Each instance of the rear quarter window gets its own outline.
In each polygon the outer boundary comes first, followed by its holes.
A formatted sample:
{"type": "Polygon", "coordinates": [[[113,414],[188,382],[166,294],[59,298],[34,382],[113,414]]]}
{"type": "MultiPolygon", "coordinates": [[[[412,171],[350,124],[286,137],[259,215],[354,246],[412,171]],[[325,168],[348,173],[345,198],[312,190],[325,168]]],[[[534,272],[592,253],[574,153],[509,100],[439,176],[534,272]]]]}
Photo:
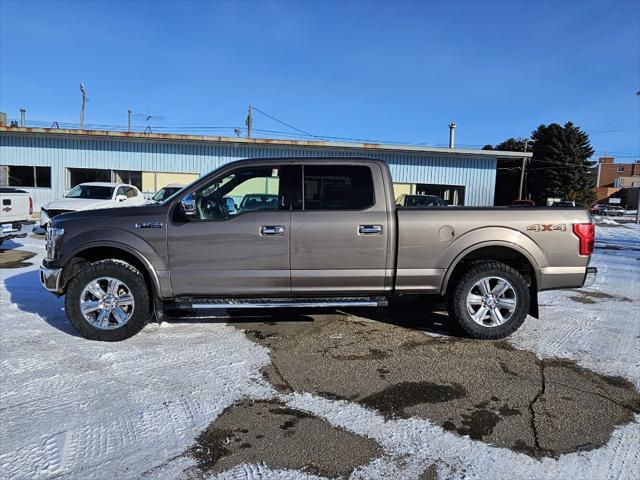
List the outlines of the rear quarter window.
{"type": "Polygon", "coordinates": [[[303,169],[304,195],[304,210],[362,210],[373,206],[375,202],[373,180],[370,168],[366,166],[338,165],[305,165],[303,169]]]}

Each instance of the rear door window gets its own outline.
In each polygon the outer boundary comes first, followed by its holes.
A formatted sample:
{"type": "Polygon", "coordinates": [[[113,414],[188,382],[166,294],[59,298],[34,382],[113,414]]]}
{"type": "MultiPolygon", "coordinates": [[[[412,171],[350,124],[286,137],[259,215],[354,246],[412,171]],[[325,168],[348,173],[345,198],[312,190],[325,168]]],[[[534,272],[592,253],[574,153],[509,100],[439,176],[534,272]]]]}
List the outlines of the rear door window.
{"type": "Polygon", "coordinates": [[[342,165],[303,165],[303,186],[304,210],[362,210],[373,206],[375,202],[373,181],[370,168],[366,166],[342,165]]]}

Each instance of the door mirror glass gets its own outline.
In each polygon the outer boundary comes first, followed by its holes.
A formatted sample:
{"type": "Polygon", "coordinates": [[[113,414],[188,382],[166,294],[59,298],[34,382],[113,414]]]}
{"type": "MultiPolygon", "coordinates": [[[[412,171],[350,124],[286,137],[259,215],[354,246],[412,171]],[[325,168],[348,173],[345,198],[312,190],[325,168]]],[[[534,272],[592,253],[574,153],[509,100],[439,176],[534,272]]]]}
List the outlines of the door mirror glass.
{"type": "Polygon", "coordinates": [[[235,215],[238,213],[238,209],[233,198],[226,197],[225,199],[227,211],[229,215],[235,215]]]}
{"type": "Polygon", "coordinates": [[[195,217],[196,211],[194,198],[192,194],[188,194],[180,200],[180,205],[182,213],[187,217],[195,217]]]}
{"type": "Polygon", "coordinates": [[[119,203],[124,201],[127,200],[127,196],[121,194],[116,196],[116,201],[119,203]]]}

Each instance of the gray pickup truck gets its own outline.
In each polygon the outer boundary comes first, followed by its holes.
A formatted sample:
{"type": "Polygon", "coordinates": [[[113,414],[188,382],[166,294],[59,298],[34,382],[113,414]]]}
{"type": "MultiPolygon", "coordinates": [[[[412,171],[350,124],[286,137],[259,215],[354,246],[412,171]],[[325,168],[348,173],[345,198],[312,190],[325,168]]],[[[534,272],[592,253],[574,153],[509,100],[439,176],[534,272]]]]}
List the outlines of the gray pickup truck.
{"type": "Polygon", "coordinates": [[[594,227],[588,212],[574,208],[444,208],[396,207],[390,170],[383,161],[354,158],[275,158],[232,162],[188,185],[160,204],[123,208],[80,211],[56,216],[46,233],[47,254],[41,267],[41,282],[46,289],[65,298],[66,312],[73,326],[86,338],[105,341],[121,340],[138,333],[152,318],[160,318],[171,309],[202,311],[209,309],[386,306],[390,297],[411,294],[429,294],[447,297],[450,314],[470,337],[486,339],[502,338],[514,332],[529,314],[538,317],[537,291],[580,287],[597,272],[588,266],[594,243],[594,227]],[[277,195],[277,201],[244,209],[241,200],[249,195],[277,195]]]}

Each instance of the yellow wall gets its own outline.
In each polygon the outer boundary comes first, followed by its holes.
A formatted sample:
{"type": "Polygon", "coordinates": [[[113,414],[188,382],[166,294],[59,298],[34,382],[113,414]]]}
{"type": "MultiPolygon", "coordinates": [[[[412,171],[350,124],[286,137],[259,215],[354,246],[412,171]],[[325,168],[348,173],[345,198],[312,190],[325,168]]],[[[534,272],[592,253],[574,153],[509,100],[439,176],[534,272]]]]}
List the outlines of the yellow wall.
{"type": "Polygon", "coordinates": [[[199,175],[194,173],[182,173],[160,172],[142,172],[142,191],[147,192],[154,192],[162,188],[168,184],[175,183],[183,185],[190,183],[199,177],[199,175]]]}
{"type": "Polygon", "coordinates": [[[394,198],[396,199],[400,196],[404,194],[405,194],[409,195],[414,193],[415,192],[415,188],[414,184],[404,183],[395,183],[393,184],[394,190],[394,198]]]}
{"type": "Polygon", "coordinates": [[[142,172],[142,192],[156,192],[155,183],[155,172],[142,172]]]}
{"type": "Polygon", "coordinates": [[[156,184],[157,190],[171,183],[176,183],[184,185],[190,183],[198,178],[199,176],[198,174],[190,173],[174,173],[156,172],[156,184]]]}

